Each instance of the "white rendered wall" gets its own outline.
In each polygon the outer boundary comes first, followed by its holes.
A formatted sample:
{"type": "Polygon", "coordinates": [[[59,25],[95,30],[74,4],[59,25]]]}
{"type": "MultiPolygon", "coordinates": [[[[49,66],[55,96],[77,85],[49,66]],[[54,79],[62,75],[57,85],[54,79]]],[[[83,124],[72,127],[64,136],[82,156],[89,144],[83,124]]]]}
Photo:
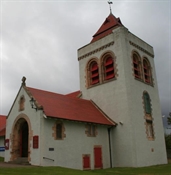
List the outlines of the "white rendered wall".
{"type": "MultiPolygon", "coordinates": [[[[42,112],[43,111],[36,111],[36,110],[31,108],[30,102],[30,98],[26,92],[23,88],[21,88],[17,96],[7,119],[6,134],[6,139],[12,139],[10,137],[10,136],[12,133],[13,123],[14,123],[16,118],[20,116],[26,116],[29,120],[31,125],[31,129],[29,131],[29,139],[30,139],[28,147],[30,147],[30,159],[31,157],[30,163],[33,165],[40,165],[40,148],[38,149],[33,149],[33,136],[36,135],[40,135],[40,116],[42,112]],[[24,95],[25,101],[25,108],[23,111],[19,111],[19,102],[20,98],[23,94],[24,95]]],[[[11,140],[10,141],[10,145],[9,150],[6,150],[5,153],[5,162],[6,162],[10,161],[11,155],[10,153],[12,149],[12,145],[11,140]]]]}
{"type": "MultiPolygon", "coordinates": [[[[0,147],[4,147],[4,139],[5,137],[4,136],[0,136],[0,147]]],[[[0,157],[4,157],[5,155],[5,151],[1,151],[0,149],[0,157]]]]}
{"type": "Polygon", "coordinates": [[[69,121],[63,121],[63,125],[64,123],[66,137],[62,140],[54,140],[54,137],[52,137],[52,132],[53,134],[52,128],[57,120],[49,119],[44,119],[45,124],[44,127],[44,137],[43,150],[41,156],[41,165],[46,166],[58,166],[71,168],[78,169],[83,169],[83,157],[82,159],[83,154],[90,154],[91,169],[94,169],[94,146],[101,146],[102,148],[102,156],[103,168],[110,168],[109,144],[107,127],[105,126],[97,125],[97,131],[98,133],[96,137],[88,137],[85,133],[86,129],[84,123],[80,123],[69,121]],[[43,157],[49,158],[55,160],[53,161],[47,159],[43,159],[43,157]],[[49,148],[54,148],[54,151],[49,151],[49,148]]]}
{"type": "Polygon", "coordinates": [[[131,45],[128,41],[132,41],[153,55],[153,48],[135,36],[128,32],[127,28],[121,27],[114,30],[113,33],[101,39],[78,50],[78,57],[79,57],[113,41],[114,41],[114,45],[108,47],[82,59],[79,61],[80,69],[80,89],[82,92],[82,98],[91,99],[111,118],[120,125],[113,130],[112,137],[113,144],[112,148],[113,156],[113,166],[131,166],[135,167],[140,166],[145,166],[166,163],[166,154],[164,140],[163,129],[161,117],[161,112],[159,100],[158,91],[155,72],[154,59],[150,57],[140,50],[131,45]],[[117,79],[110,82],[98,85],[91,88],[86,88],[86,66],[88,61],[93,58],[101,58],[102,55],[109,50],[113,51],[116,58],[116,62],[118,71],[118,75],[117,79]],[[132,59],[131,55],[133,50],[137,50],[140,55],[148,58],[152,67],[154,83],[154,87],[141,82],[134,79],[132,68],[132,59]],[[155,137],[155,141],[150,141],[147,139],[146,132],[142,96],[145,89],[149,94],[151,99],[153,118],[155,137]],[[123,126],[118,123],[122,120],[123,126]]]}

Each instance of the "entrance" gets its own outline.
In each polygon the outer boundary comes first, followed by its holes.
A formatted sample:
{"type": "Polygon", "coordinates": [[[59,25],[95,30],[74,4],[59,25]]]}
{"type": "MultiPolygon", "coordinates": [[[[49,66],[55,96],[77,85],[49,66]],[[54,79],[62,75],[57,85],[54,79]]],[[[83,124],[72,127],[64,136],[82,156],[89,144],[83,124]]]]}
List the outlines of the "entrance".
{"type": "Polygon", "coordinates": [[[19,138],[21,138],[20,143],[21,143],[20,148],[20,156],[23,157],[28,157],[28,125],[26,121],[22,124],[20,134],[21,137],[19,138]]]}
{"type": "Polygon", "coordinates": [[[28,148],[29,142],[29,126],[27,120],[23,118],[19,118],[16,122],[13,129],[12,139],[11,141],[12,145],[10,146],[12,146],[11,157],[11,161],[17,160],[19,158],[24,157],[26,158],[30,156],[28,154],[29,150],[29,146],[28,148]]]}
{"type": "Polygon", "coordinates": [[[96,147],[94,147],[94,154],[95,166],[94,164],[95,168],[103,168],[102,159],[102,150],[100,146],[96,147]]]}

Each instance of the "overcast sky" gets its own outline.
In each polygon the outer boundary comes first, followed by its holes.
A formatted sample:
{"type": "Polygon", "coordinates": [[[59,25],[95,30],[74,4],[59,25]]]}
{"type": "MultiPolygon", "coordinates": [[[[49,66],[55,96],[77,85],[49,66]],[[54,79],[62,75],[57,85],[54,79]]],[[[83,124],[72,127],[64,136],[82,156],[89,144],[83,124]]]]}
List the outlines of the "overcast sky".
{"type": "MultiPolygon", "coordinates": [[[[79,90],[79,78],[77,54],[77,49],[87,44],[91,41],[92,37],[104,21],[109,14],[109,6],[106,0],[52,0],[38,0],[30,1],[22,0],[18,1],[14,0],[0,0],[0,14],[1,24],[0,28],[1,32],[0,39],[1,52],[0,59],[0,114],[7,115],[16,96],[21,85],[21,80],[24,75],[27,79],[26,82],[27,86],[55,92],[65,94],[74,91],[79,90]]],[[[171,109],[171,0],[123,0],[115,1],[113,0],[112,11],[115,16],[120,18],[125,27],[131,32],[148,43],[153,46],[155,54],[155,64],[162,110],[162,114],[167,116],[171,109]]]]}

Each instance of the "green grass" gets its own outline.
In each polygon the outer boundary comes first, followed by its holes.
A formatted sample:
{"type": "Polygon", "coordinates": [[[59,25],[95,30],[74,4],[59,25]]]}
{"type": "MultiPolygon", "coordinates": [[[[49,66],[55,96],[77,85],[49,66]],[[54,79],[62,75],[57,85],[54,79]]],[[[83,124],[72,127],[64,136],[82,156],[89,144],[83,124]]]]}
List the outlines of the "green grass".
{"type": "Polygon", "coordinates": [[[169,164],[165,165],[161,165],[148,167],[140,168],[116,168],[100,170],[93,170],[87,171],[75,170],[66,168],[56,167],[32,167],[14,168],[0,168],[0,175],[43,175],[170,175],[171,173],[171,161],[169,164]]]}
{"type": "Polygon", "coordinates": [[[4,162],[4,158],[2,157],[0,157],[0,162],[4,162]]]}

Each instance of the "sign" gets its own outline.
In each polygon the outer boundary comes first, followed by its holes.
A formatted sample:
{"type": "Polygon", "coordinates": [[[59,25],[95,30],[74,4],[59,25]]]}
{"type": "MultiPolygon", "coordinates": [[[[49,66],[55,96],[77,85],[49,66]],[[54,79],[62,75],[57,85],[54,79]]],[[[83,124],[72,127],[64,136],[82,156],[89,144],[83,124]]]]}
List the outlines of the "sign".
{"type": "Polygon", "coordinates": [[[4,152],[5,151],[5,147],[0,147],[0,152],[4,152]]]}

